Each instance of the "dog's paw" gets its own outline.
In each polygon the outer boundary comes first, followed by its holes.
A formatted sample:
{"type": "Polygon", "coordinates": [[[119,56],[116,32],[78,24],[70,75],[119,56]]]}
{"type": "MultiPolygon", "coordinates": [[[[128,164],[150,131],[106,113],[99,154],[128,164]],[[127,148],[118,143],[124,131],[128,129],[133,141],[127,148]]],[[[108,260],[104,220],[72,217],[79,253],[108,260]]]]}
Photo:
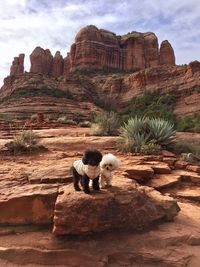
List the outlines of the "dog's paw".
{"type": "Polygon", "coordinates": [[[99,191],[100,189],[99,185],[93,185],[93,189],[96,191],[99,191]]]}
{"type": "Polygon", "coordinates": [[[74,187],[75,191],[81,191],[80,187],[75,187],[75,189],[74,187]]]}
{"type": "Polygon", "coordinates": [[[89,189],[84,189],[84,193],[86,194],[90,194],[91,193],[89,189]]]}

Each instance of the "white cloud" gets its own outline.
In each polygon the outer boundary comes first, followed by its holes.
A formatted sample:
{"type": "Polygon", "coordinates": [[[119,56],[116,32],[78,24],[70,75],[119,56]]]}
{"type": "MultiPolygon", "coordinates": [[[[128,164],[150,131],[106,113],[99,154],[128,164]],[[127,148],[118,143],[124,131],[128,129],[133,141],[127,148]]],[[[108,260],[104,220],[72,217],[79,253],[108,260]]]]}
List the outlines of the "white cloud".
{"type": "Polygon", "coordinates": [[[161,0],[145,0],[139,2],[135,0],[86,0],[50,0],[5,0],[1,2],[0,17],[0,80],[9,74],[9,67],[14,57],[21,53],[26,53],[25,64],[26,70],[29,71],[29,56],[36,46],[40,46],[44,48],[49,48],[53,55],[58,49],[65,56],[74,40],[77,31],[82,27],[89,24],[94,24],[98,27],[107,29],[115,32],[118,34],[124,34],[133,30],[144,32],[149,31],[155,32],[160,42],[165,39],[169,40],[174,48],[178,64],[187,63],[195,59],[199,60],[200,42],[200,29],[198,26],[200,23],[200,4],[199,0],[181,0],[183,1],[169,0],[165,1],[161,0]]]}

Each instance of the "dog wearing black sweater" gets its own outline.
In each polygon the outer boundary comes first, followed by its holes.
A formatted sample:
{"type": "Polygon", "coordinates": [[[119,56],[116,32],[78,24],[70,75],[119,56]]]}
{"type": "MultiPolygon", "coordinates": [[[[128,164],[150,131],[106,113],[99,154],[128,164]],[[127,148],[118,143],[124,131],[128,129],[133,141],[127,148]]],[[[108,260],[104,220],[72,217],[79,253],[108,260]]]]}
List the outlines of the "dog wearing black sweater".
{"type": "Polygon", "coordinates": [[[71,168],[73,176],[73,181],[74,189],[77,191],[81,191],[80,186],[79,188],[79,183],[81,183],[83,190],[86,194],[90,193],[89,185],[89,181],[92,180],[92,186],[94,190],[98,191],[100,190],[99,183],[100,167],[100,163],[102,159],[102,155],[101,152],[95,149],[90,149],[86,150],[82,159],[83,160],[76,160],[73,164],[72,168],[71,168]]]}

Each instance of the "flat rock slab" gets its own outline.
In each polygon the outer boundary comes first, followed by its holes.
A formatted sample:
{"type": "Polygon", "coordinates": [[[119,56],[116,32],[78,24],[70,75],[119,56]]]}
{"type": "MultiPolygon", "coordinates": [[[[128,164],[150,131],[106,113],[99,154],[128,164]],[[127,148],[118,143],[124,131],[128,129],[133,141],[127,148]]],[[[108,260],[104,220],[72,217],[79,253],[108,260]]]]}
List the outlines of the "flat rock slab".
{"type": "Polygon", "coordinates": [[[196,201],[200,201],[200,188],[196,188],[194,189],[186,188],[188,189],[181,190],[177,192],[176,191],[176,196],[191,200],[196,201]]]}
{"type": "Polygon", "coordinates": [[[152,165],[152,169],[153,169],[155,174],[170,174],[171,172],[171,170],[169,166],[167,165],[169,164],[162,163],[164,164],[152,165]]]}
{"type": "Polygon", "coordinates": [[[65,183],[67,184],[72,182],[72,176],[70,173],[70,166],[60,166],[54,165],[56,166],[49,166],[45,168],[37,170],[37,169],[35,170],[29,175],[28,179],[31,184],[48,183],[65,183]]]}
{"type": "Polygon", "coordinates": [[[125,171],[124,169],[126,177],[133,179],[139,182],[145,182],[151,179],[154,175],[154,170],[150,167],[152,166],[146,165],[132,165],[134,166],[127,167],[125,171]]]}
{"type": "Polygon", "coordinates": [[[161,189],[176,185],[177,184],[180,182],[181,178],[181,176],[180,175],[168,174],[159,174],[155,175],[153,179],[150,180],[147,184],[147,185],[152,187],[156,189],[161,189]]]}
{"type": "Polygon", "coordinates": [[[54,185],[26,185],[19,187],[16,186],[5,191],[5,193],[0,195],[0,224],[16,225],[29,224],[47,224],[52,223],[52,221],[56,199],[58,194],[58,187],[54,185]]]}
{"type": "Polygon", "coordinates": [[[198,185],[200,184],[200,174],[189,171],[181,170],[175,170],[177,171],[173,171],[173,173],[181,176],[181,180],[186,182],[190,182],[198,185]]]}
{"type": "Polygon", "coordinates": [[[82,192],[75,192],[70,184],[64,187],[64,194],[58,196],[55,208],[54,224],[53,233],[56,235],[64,235],[68,234],[77,235],[94,232],[102,232],[108,230],[135,230],[142,229],[161,219],[166,220],[172,220],[177,214],[180,209],[179,208],[176,201],[170,197],[161,195],[158,191],[148,187],[139,187],[130,180],[123,177],[123,179],[117,180],[113,186],[107,190],[102,190],[99,192],[92,192],[92,194],[88,195],[82,192]]]}
{"type": "Polygon", "coordinates": [[[200,166],[198,165],[188,165],[186,168],[186,170],[195,172],[199,174],[200,174],[200,166]]]}

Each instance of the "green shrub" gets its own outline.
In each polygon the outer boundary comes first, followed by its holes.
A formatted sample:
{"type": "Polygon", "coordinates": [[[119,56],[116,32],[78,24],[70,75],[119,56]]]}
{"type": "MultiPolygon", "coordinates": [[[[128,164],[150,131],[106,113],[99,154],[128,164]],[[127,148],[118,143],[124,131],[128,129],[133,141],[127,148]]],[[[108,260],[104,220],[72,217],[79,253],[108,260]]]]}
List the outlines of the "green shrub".
{"type": "Polygon", "coordinates": [[[79,122],[78,125],[78,126],[83,127],[91,127],[91,122],[89,121],[81,121],[83,122],[79,122]]]}
{"type": "Polygon", "coordinates": [[[62,116],[58,117],[57,122],[59,123],[71,125],[77,125],[77,122],[71,119],[66,119],[68,118],[64,115],[60,115],[62,116]]]}
{"type": "Polygon", "coordinates": [[[10,114],[0,114],[0,121],[8,121],[9,122],[14,120],[15,118],[15,116],[10,114]]]}
{"type": "Polygon", "coordinates": [[[100,135],[104,136],[111,135],[116,135],[120,126],[120,122],[119,117],[115,112],[111,111],[112,112],[108,112],[104,111],[106,112],[98,113],[94,119],[94,122],[91,127],[93,135],[100,135]]]}
{"type": "Polygon", "coordinates": [[[31,130],[23,130],[22,132],[14,136],[13,141],[9,142],[6,144],[5,145],[9,152],[13,153],[14,154],[20,154],[34,151],[40,148],[44,148],[45,147],[38,146],[38,141],[39,139],[37,135],[31,130]]]}
{"type": "Polygon", "coordinates": [[[140,150],[140,154],[141,153],[145,155],[156,155],[160,154],[160,152],[162,148],[160,145],[155,143],[156,142],[151,141],[147,143],[142,145],[140,150]]]}
{"type": "Polygon", "coordinates": [[[175,101],[175,96],[170,94],[162,95],[155,94],[155,93],[146,92],[141,96],[139,96],[132,99],[128,105],[127,109],[126,114],[130,114],[132,117],[136,115],[139,116],[145,116],[151,118],[163,118],[170,121],[174,122],[173,108],[175,101]]]}
{"type": "Polygon", "coordinates": [[[71,119],[67,119],[65,123],[65,124],[72,125],[77,125],[77,122],[71,119]]]}
{"type": "Polygon", "coordinates": [[[200,86],[196,86],[195,89],[196,92],[199,93],[200,93],[200,86]]]}
{"type": "Polygon", "coordinates": [[[200,113],[198,113],[194,115],[189,117],[179,118],[177,120],[176,125],[177,131],[181,131],[185,132],[183,131],[194,132],[200,132],[200,113]]]}
{"type": "Polygon", "coordinates": [[[32,122],[37,121],[38,117],[38,115],[37,114],[33,114],[33,116],[32,114],[30,118],[32,122]]]}
{"type": "Polygon", "coordinates": [[[57,121],[58,123],[62,123],[65,124],[67,119],[65,115],[62,115],[58,117],[57,121]]]}
{"type": "Polygon", "coordinates": [[[186,153],[186,154],[191,153],[196,156],[200,157],[200,142],[193,141],[189,141],[186,139],[183,139],[179,140],[169,146],[169,150],[177,154],[186,153]]]}
{"type": "Polygon", "coordinates": [[[62,98],[73,99],[73,97],[72,93],[68,90],[64,91],[59,89],[51,88],[50,88],[43,86],[44,87],[36,88],[28,88],[30,87],[24,88],[20,88],[17,90],[13,91],[9,97],[7,97],[3,98],[3,101],[7,100],[9,98],[15,98],[13,99],[24,97],[22,98],[37,97],[49,96],[51,97],[62,98]]]}
{"type": "Polygon", "coordinates": [[[109,112],[110,111],[115,111],[115,109],[114,105],[113,100],[109,99],[102,99],[98,96],[97,95],[93,97],[93,103],[97,106],[103,109],[104,110],[109,112]]]}
{"type": "Polygon", "coordinates": [[[76,77],[83,76],[89,76],[100,75],[98,74],[103,75],[115,73],[117,74],[126,75],[128,73],[132,73],[137,71],[140,69],[136,68],[130,71],[126,71],[126,72],[120,69],[116,68],[106,67],[102,67],[104,68],[94,69],[79,69],[74,72],[73,71],[73,75],[76,77]]]}
{"type": "Polygon", "coordinates": [[[153,145],[155,150],[159,150],[162,147],[166,147],[171,144],[174,140],[175,131],[172,124],[167,121],[163,119],[157,118],[152,119],[147,117],[140,117],[136,116],[133,118],[129,119],[127,123],[124,123],[124,126],[120,130],[120,139],[118,144],[118,148],[122,151],[127,152],[141,152],[147,150],[148,146],[153,149],[153,145]]]}

